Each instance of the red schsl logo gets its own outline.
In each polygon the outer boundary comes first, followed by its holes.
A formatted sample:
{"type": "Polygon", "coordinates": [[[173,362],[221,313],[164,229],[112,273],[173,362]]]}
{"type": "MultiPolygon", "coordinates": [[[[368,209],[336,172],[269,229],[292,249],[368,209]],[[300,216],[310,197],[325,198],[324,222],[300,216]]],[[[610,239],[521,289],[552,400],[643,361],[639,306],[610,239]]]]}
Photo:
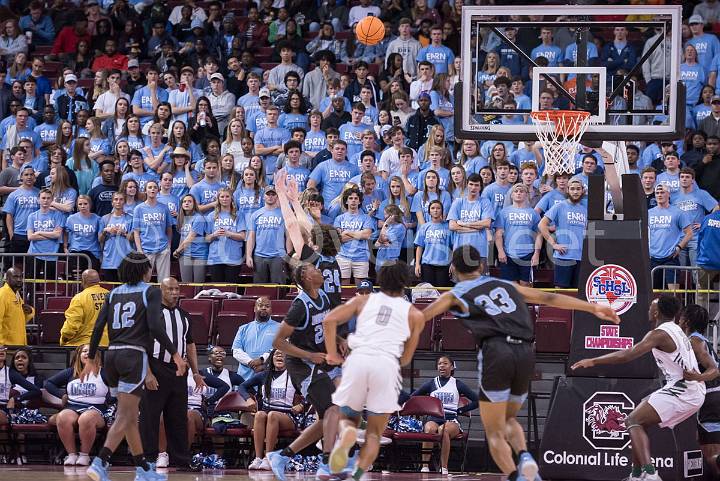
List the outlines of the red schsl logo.
{"type": "Polygon", "coordinates": [[[609,264],[598,267],[594,270],[587,279],[586,288],[586,295],[588,302],[599,304],[609,305],[618,315],[625,313],[637,302],[637,284],[633,276],[628,270],[621,266],[613,264],[609,264]]]}

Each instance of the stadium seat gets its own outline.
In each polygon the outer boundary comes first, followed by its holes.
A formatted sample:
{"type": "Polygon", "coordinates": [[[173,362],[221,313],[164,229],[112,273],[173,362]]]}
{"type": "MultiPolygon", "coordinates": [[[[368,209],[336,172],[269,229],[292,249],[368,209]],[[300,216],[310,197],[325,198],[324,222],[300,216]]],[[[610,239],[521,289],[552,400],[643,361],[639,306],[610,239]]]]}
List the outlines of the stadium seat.
{"type": "Polygon", "coordinates": [[[214,305],[212,300],[208,299],[181,299],[179,305],[183,309],[190,315],[192,322],[192,332],[193,338],[196,344],[207,345],[212,334],[212,323],[214,311],[214,305]]]}
{"type": "Polygon", "coordinates": [[[52,297],[47,299],[46,308],[47,310],[62,311],[66,310],[69,306],[72,299],[71,297],[52,297]]]}
{"type": "Polygon", "coordinates": [[[463,325],[460,319],[452,317],[443,317],[438,322],[438,326],[440,334],[440,351],[473,351],[477,350],[475,339],[471,332],[463,325]]]}
{"type": "MultiPolygon", "coordinates": [[[[395,443],[393,461],[394,459],[394,471],[399,471],[401,466],[406,466],[409,464],[416,464],[421,461],[423,454],[431,454],[435,445],[441,442],[441,435],[421,432],[394,432],[391,437],[395,443]],[[433,448],[427,450],[422,447],[422,443],[433,443],[433,448]],[[419,447],[420,458],[417,457],[418,451],[406,449],[409,446],[419,447]]],[[[404,404],[400,412],[400,416],[416,416],[421,418],[424,426],[425,420],[428,416],[443,418],[444,414],[442,402],[437,398],[430,396],[413,396],[404,404]]]]}
{"type": "Polygon", "coordinates": [[[418,342],[417,350],[430,351],[435,350],[436,343],[434,337],[434,331],[437,331],[436,322],[435,318],[432,321],[426,322],[418,342]]]}
{"type": "Polygon", "coordinates": [[[40,342],[43,344],[51,344],[55,345],[59,343],[60,339],[60,332],[65,320],[65,309],[60,310],[43,310],[38,316],[38,322],[40,326],[40,342]]]}
{"type": "MultiPolygon", "coordinates": [[[[245,467],[251,452],[253,439],[252,434],[252,429],[243,426],[229,428],[222,433],[217,432],[214,428],[210,427],[206,428],[204,432],[206,440],[208,441],[213,452],[224,452],[229,467],[245,467]],[[221,443],[216,442],[219,438],[221,443]]],[[[238,416],[241,412],[255,412],[254,406],[243,399],[239,392],[231,391],[224,396],[215,406],[215,413],[231,413],[238,416]]]]}
{"type": "Polygon", "coordinates": [[[214,340],[216,345],[228,348],[231,346],[235,336],[239,327],[249,322],[247,314],[234,312],[220,312],[215,319],[215,324],[216,336],[214,340]]]}
{"type": "Polygon", "coordinates": [[[249,321],[254,319],[254,313],[255,299],[226,299],[222,301],[221,312],[226,313],[241,313],[246,315],[249,321]]]}
{"type": "Polygon", "coordinates": [[[293,301],[286,299],[277,299],[271,301],[272,311],[272,316],[278,315],[282,315],[283,317],[287,314],[293,301]]]}
{"type": "Polygon", "coordinates": [[[352,286],[350,287],[346,287],[342,288],[341,294],[341,298],[343,301],[348,300],[355,296],[357,293],[357,288],[352,286]]]}
{"type": "Polygon", "coordinates": [[[541,353],[568,353],[570,348],[570,330],[569,325],[566,321],[560,320],[538,319],[535,324],[536,348],[536,352],[541,353]]]}
{"type": "Polygon", "coordinates": [[[251,287],[246,287],[245,291],[243,296],[247,298],[254,298],[256,299],[260,297],[265,296],[272,300],[278,299],[280,287],[262,286],[253,286],[251,287]]]}

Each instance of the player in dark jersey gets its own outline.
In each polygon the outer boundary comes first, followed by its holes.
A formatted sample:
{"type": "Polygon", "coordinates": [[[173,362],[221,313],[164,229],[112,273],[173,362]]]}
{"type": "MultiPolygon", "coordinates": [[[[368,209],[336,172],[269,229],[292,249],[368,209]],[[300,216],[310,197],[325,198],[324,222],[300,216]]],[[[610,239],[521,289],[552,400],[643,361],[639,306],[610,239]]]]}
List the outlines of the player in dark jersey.
{"type": "Polygon", "coordinates": [[[705,382],[706,392],[704,402],[698,413],[698,440],[705,459],[710,463],[716,480],[720,470],[719,456],[720,452],[720,393],[720,377],[718,373],[718,365],[720,365],[720,359],[713,348],[712,342],[704,336],[709,322],[709,314],[705,308],[696,304],[686,306],[681,312],[679,324],[689,339],[702,373],[695,373],[684,377],[705,382]]]}
{"type": "Polygon", "coordinates": [[[609,306],[594,305],[568,296],[549,293],[491,277],[482,275],[482,258],[476,248],[466,244],[454,250],[451,264],[458,281],[451,291],[445,293],[423,311],[426,321],[449,311],[463,319],[463,323],[472,331],[480,348],[478,356],[480,410],[492,458],[503,473],[513,480],[523,475],[525,481],[539,480],[537,463],[528,452],[523,429],[515,418],[526,398],[534,368],[534,330],[526,303],[543,304],[562,308],[589,312],[603,320],[619,323],[620,319],[609,306]],[[513,460],[513,451],[517,454],[520,461],[517,466],[513,460]]]}
{"type": "Polygon", "coordinates": [[[273,343],[273,347],[286,354],[287,371],[296,390],[302,394],[313,406],[317,412],[318,420],[303,431],[299,437],[283,450],[268,453],[267,457],[273,471],[280,480],[285,480],[284,470],[291,456],[324,437],[322,459],[316,475],[319,479],[327,479],[330,475],[328,464],[328,456],[336,437],[339,417],[339,408],[332,403],[332,395],[336,389],[329,373],[334,369],[325,362],[325,350],[323,320],[332,307],[332,303],[322,289],[324,281],[322,274],[313,264],[303,263],[294,270],[294,280],[301,290],[299,294],[294,300],[285,319],[282,323],[273,343]]]}
{"type": "MultiPolygon", "coordinates": [[[[105,325],[108,329],[109,347],[104,359],[103,369],[112,394],[118,398],[116,419],[109,430],[103,447],[88,469],[87,475],[95,481],[109,481],[108,470],[110,458],[121,442],[126,439],[136,467],[136,481],[160,481],[166,479],[166,475],[156,473],[145,458],[138,426],[139,405],[148,365],[147,353],[155,340],[172,354],[172,358],[177,367],[177,376],[184,376],[187,366],[167,336],[161,312],[161,294],[159,289],[148,285],[151,275],[151,264],[144,254],[131,252],[122,261],[118,270],[120,279],[124,284],[116,288],[109,293],[100,311],[91,337],[89,359],[94,359],[105,325]]],[[[81,376],[82,380],[91,373],[98,373],[98,365],[89,360],[81,376]]]]}

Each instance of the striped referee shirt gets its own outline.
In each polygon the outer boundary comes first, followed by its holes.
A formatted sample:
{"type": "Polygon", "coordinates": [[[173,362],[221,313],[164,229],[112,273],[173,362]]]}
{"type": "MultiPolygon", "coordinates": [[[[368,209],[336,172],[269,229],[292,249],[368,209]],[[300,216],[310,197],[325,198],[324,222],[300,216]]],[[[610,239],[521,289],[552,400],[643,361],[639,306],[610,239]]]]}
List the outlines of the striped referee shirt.
{"type": "MultiPolygon", "coordinates": [[[[181,357],[185,358],[187,355],[187,344],[193,344],[191,321],[188,314],[177,306],[172,308],[162,305],[161,313],[167,335],[181,357]]],[[[166,363],[172,363],[172,358],[170,352],[163,348],[157,340],[153,340],[153,347],[152,356],[157,359],[166,363]]]]}

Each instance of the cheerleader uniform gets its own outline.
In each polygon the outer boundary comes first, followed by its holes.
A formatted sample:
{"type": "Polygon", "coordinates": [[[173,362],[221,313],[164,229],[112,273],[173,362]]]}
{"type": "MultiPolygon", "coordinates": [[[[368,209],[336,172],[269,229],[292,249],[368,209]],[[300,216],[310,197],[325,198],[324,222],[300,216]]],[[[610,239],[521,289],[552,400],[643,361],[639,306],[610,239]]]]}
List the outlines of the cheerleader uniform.
{"type": "Polygon", "coordinates": [[[74,368],[67,368],[48,379],[45,383],[45,389],[52,395],[58,398],[63,398],[62,388],[64,387],[67,395],[67,402],[66,409],[70,409],[78,414],[81,414],[89,410],[97,410],[104,418],[112,401],[109,388],[107,384],[102,368],[98,374],[90,374],[84,381],[74,376],[74,368]]]}
{"type": "Polygon", "coordinates": [[[231,371],[225,368],[219,371],[214,370],[212,366],[205,368],[202,374],[205,377],[212,377],[217,378],[224,382],[231,390],[235,390],[246,380],[236,372],[231,371]]]}
{"type": "Polygon", "coordinates": [[[304,429],[303,420],[305,415],[296,413],[291,409],[295,404],[294,400],[296,392],[287,370],[280,372],[273,373],[273,378],[270,384],[270,392],[266,392],[266,386],[267,372],[262,372],[255,374],[242,384],[239,389],[240,394],[246,399],[250,397],[248,389],[253,389],[260,394],[258,401],[262,410],[266,412],[276,411],[286,413],[293,422],[297,430],[304,429]]]}
{"type": "Polygon", "coordinates": [[[0,370],[0,410],[8,414],[7,404],[10,398],[10,392],[15,389],[15,394],[14,399],[20,402],[33,399],[38,398],[42,395],[41,390],[30,381],[14,370],[5,365],[0,370]],[[20,388],[22,388],[22,393],[20,388]]]}
{"type": "Polygon", "coordinates": [[[209,376],[201,372],[207,386],[196,393],[196,384],[194,380],[192,371],[188,368],[187,376],[188,410],[196,410],[201,414],[204,424],[207,420],[208,416],[208,411],[203,404],[203,397],[208,407],[212,409],[219,399],[221,399],[231,388],[218,377],[209,376]]]}
{"type": "Polygon", "coordinates": [[[442,401],[445,418],[428,417],[428,421],[432,421],[442,426],[445,422],[453,422],[459,425],[457,417],[465,412],[471,411],[477,408],[479,399],[476,393],[469,388],[466,384],[452,376],[448,378],[439,376],[427,382],[412,394],[412,396],[427,395],[440,399],[441,403],[442,401]],[[460,396],[463,396],[470,400],[470,403],[463,407],[459,407],[460,396]]]}

